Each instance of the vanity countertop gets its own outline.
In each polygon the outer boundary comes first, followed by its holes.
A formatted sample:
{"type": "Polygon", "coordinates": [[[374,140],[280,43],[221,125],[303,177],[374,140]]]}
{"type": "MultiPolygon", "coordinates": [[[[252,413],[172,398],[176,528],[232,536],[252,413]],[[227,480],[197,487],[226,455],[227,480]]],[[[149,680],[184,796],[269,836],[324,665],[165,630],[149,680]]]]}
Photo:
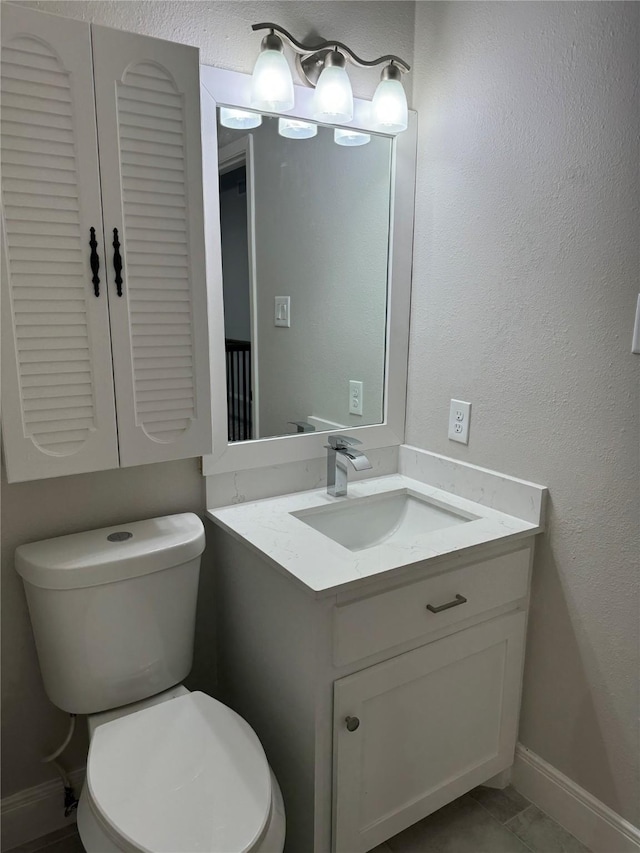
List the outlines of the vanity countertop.
{"type": "Polygon", "coordinates": [[[516,517],[400,474],[350,482],[347,497],[331,497],[323,488],[208,510],[208,517],[233,537],[247,546],[318,598],[370,584],[374,580],[392,580],[393,576],[405,574],[418,564],[430,563],[435,567],[454,556],[462,561],[469,558],[471,550],[494,544],[504,544],[542,532],[542,523],[516,517]],[[414,536],[410,544],[394,541],[385,542],[357,551],[351,551],[314,529],[292,514],[391,492],[407,490],[432,502],[472,518],[468,522],[414,536]]]}

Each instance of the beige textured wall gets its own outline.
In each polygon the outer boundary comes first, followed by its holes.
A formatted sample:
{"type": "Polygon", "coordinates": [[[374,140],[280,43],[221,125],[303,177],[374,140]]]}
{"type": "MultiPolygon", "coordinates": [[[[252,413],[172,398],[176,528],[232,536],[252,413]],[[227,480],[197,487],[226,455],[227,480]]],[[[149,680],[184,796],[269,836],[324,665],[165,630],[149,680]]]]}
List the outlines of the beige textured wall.
{"type": "MultiPolygon", "coordinates": [[[[22,587],[13,569],[13,551],[21,543],[89,528],[171,512],[204,510],[204,484],[194,460],[9,486],[2,480],[2,771],[3,797],[56,777],[39,763],[40,754],[54,746],[66,729],[66,716],[52,707],[43,692],[22,587]]],[[[47,12],[199,46],[203,63],[250,73],[261,38],[250,30],[252,22],[274,20],[302,39],[314,29],[328,37],[336,34],[366,56],[394,51],[411,62],[413,49],[414,2],[285,2],[193,2],[178,0],[147,2],[136,0],[32,0],[23,4],[47,12]]],[[[205,573],[201,581],[194,670],[188,684],[206,689],[214,659],[210,598],[213,593],[210,575],[205,573]]],[[[356,96],[372,97],[378,76],[367,71],[350,71],[356,96]]],[[[79,735],[69,755],[70,768],[84,764],[86,741],[79,735]]]]}
{"type": "Polygon", "coordinates": [[[407,442],[549,486],[551,498],[548,532],[539,544],[535,568],[520,736],[523,743],[636,825],[640,824],[638,776],[638,607],[639,433],[638,376],[640,357],[630,353],[633,317],[639,282],[638,64],[640,37],[639,3],[418,2],[416,22],[414,104],[420,115],[419,158],[407,442]],[[448,406],[452,396],[473,402],[469,447],[447,441],[448,406]]]}

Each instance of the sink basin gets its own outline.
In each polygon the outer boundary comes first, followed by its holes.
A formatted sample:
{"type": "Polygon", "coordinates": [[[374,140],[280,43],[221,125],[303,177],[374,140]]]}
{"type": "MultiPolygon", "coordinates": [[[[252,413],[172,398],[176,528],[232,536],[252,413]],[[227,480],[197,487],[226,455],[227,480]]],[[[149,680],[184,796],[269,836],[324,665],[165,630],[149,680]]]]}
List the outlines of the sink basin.
{"type": "Polygon", "coordinates": [[[359,551],[381,544],[393,543],[409,545],[424,534],[476,520],[478,517],[452,509],[434,500],[430,500],[408,489],[352,500],[345,500],[336,504],[290,513],[296,518],[351,551],[359,551]]]}

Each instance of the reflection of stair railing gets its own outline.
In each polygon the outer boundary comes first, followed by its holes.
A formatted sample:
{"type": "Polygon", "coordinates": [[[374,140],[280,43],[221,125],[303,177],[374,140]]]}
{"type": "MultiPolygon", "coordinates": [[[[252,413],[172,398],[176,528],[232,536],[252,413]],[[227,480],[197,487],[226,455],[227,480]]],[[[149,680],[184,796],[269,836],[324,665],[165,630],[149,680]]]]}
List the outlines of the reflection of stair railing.
{"type": "Polygon", "coordinates": [[[234,441],[247,440],[252,438],[251,342],[231,339],[225,339],[226,360],[227,400],[228,424],[228,441],[234,441]]]}

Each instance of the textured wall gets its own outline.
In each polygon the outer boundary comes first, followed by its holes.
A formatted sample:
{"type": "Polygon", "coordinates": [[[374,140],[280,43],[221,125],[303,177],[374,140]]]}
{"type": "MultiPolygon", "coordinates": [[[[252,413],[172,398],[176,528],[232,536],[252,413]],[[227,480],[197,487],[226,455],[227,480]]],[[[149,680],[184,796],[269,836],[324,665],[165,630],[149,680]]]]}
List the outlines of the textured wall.
{"type": "Polygon", "coordinates": [[[420,114],[419,163],[407,434],[408,443],[548,485],[552,497],[548,531],[539,546],[535,569],[520,738],[526,745],[628,819],[639,825],[638,659],[639,357],[629,352],[639,273],[638,76],[640,5],[633,3],[419,3],[416,21],[414,103],[420,114]],[[449,398],[473,401],[469,447],[447,441],[449,398]]]}
{"type": "MultiPolygon", "coordinates": [[[[3,481],[2,498],[2,700],[2,780],[4,796],[56,777],[52,771],[39,763],[39,756],[60,738],[66,726],[65,715],[53,709],[43,693],[23,593],[12,566],[14,549],[22,542],[169,512],[204,509],[203,483],[194,460],[8,486],[3,481]]],[[[367,57],[394,51],[411,62],[413,49],[414,2],[257,2],[192,2],[177,0],[153,2],[94,0],[38,0],[23,5],[56,14],[199,46],[203,63],[250,73],[261,39],[249,29],[252,22],[274,20],[301,38],[315,30],[326,36],[337,35],[367,57]]],[[[210,611],[206,600],[213,593],[204,579],[200,597],[194,669],[190,686],[205,685],[213,659],[210,611]]],[[[371,97],[378,79],[376,73],[355,70],[351,75],[356,96],[371,97]]],[[[79,737],[70,757],[70,767],[84,764],[84,739],[79,737]]]]}

